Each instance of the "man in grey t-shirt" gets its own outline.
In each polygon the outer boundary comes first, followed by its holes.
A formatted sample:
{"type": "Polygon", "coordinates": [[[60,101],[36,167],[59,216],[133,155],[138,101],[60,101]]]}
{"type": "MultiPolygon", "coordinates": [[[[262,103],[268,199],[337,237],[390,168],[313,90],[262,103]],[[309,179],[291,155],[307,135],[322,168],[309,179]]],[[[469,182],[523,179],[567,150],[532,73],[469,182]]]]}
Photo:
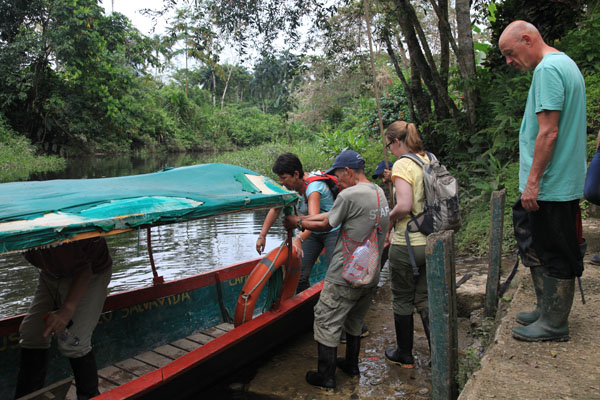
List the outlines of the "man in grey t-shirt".
{"type": "Polygon", "coordinates": [[[334,173],[338,179],[338,185],[341,190],[329,212],[306,217],[286,216],[285,225],[287,229],[297,228],[320,232],[331,230],[333,226],[341,225],[340,231],[332,259],[329,266],[319,301],[315,307],[314,337],[318,344],[318,371],[308,371],[306,379],[309,384],[330,389],[335,388],[335,376],[337,347],[343,330],[347,331],[346,358],[337,359],[337,365],[350,376],[359,376],[358,357],[360,349],[360,336],[364,317],[369,307],[379,280],[379,267],[370,283],[359,287],[353,287],[343,277],[343,243],[345,236],[355,242],[361,242],[369,236],[377,225],[378,263],[384,248],[385,236],[389,222],[389,207],[383,190],[375,184],[370,182],[364,173],[365,160],[357,153],[351,150],[347,150],[339,154],[332,167],[325,173],[334,173]]]}

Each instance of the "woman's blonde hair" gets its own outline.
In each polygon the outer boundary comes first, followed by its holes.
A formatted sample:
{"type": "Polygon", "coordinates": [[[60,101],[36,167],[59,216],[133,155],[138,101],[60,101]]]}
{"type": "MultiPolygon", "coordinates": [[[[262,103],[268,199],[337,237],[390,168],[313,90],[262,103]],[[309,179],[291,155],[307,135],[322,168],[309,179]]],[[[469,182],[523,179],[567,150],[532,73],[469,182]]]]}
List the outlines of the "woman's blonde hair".
{"type": "Polygon", "coordinates": [[[389,143],[396,139],[397,139],[405,143],[407,150],[413,153],[419,153],[424,151],[423,142],[414,123],[409,123],[405,121],[396,121],[389,126],[385,131],[385,135],[389,143]]]}

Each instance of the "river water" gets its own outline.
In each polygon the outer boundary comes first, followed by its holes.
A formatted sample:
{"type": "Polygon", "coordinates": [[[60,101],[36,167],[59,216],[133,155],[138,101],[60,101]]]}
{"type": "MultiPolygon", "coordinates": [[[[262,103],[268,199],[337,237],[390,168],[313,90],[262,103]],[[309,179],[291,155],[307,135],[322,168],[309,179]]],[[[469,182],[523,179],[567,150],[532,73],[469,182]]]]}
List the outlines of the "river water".
{"type": "MultiPolygon", "coordinates": [[[[250,212],[224,215],[190,222],[154,227],[151,232],[153,255],[158,272],[166,281],[196,274],[257,257],[255,242],[268,210],[258,210],[250,212]]],[[[32,177],[33,180],[111,177],[154,172],[169,165],[175,167],[202,163],[202,155],[184,155],[154,156],[139,158],[122,156],[85,158],[71,160],[64,171],[32,177]]],[[[151,285],[153,276],[148,256],[146,230],[142,230],[106,237],[113,257],[113,276],[108,290],[113,293],[151,285]]],[[[27,262],[21,254],[0,254],[0,299],[0,319],[26,312],[36,286],[38,270],[27,262]]],[[[267,236],[266,252],[278,246],[285,238],[285,230],[277,222],[267,236]]]]}

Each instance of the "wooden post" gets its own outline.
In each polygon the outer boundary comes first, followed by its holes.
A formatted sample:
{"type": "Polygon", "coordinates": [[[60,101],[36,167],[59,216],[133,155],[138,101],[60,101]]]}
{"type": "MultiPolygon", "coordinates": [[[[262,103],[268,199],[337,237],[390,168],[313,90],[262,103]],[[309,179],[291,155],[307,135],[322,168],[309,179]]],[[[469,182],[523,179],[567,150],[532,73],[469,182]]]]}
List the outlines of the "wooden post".
{"type": "Polygon", "coordinates": [[[454,246],[452,230],[430,234],[427,238],[426,252],[427,274],[431,339],[432,385],[432,400],[454,400],[458,393],[455,378],[456,374],[458,354],[455,269],[454,246]]]}
{"type": "Polygon", "coordinates": [[[500,275],[503,233],[503,223],[506,193],[506,189],[492,192],[490,206],[490,222],[489,245],[488,255],[489,259],[485,303],[484,315],[489,318],[494,318],[497,310],[498,294],[500,283],[500,275]]]}

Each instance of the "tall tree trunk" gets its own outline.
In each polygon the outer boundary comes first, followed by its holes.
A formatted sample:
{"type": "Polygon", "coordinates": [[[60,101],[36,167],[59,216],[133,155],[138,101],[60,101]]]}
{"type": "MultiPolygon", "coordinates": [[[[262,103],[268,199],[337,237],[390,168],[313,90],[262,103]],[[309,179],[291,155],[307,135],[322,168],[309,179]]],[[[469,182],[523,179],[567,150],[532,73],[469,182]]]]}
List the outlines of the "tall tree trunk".
{"type": "Polygon", "coordinates": [[[224,101],[230,80],[232,73],[233,69],[233,65],[231,65],[230,68],[224,88],[223,93],[221,99],[221,109],[222,109],[224,105],[224,101]]]}
{"type": "Polygon", "coordinates": [[[216,107],[216,76],[215,71],[212,67],[211,69],[212,81],[213,86],[212,97],[213,107],[216,107]]]}
{"type": "Polygon", "coordinates": [[[391,59],[395,69],[395,71],[401,82],[403,86],[407,101],[412,122],[419,123],[419,120],[415,111],[415,107],[412,94],[411,89],[407,81],[399,64],[394,50],[389,36],[389,30],[384,29],[382,33],[382,38],[386,46],[387,52],[391,59]]]}
{"type": "Polygon", "coordinates": [[[411,69],[410,67],[411,75],[411,92],[420,118],[420,122],[422,123],[430,120],[432,115],[431,104],[431,99],[423,89],[422,84],[422,77],[417,66],[415,61],[412,58],[410,61],[411,69]]]}
{"type": "Polygon", "coordinates": [[[466,76],[464,95],[468,118],[471,127],[474,127],[476,122],[476,106],[478,102],[477,94],[473,87],[472,83],[476,73],[473,43],[472,29],[472,25],[470,17],[470,0],[456,0],[457,31],[458,41],[458,51],[457,58],[459,58],[464,66],[464,72],[466,76]]]}
{"type": "Polygon", "coordinates": [[[394,0],[397,7],[397,18],[404,37],[406,41],[411,60],[415,62],[421,76],[431,95],[435,108],[435,113],[438,120],[444,119],[458,114],[458,110],[449,95],[440,78],[424,34],[412,5],[406,0],[394,0]],[[424,55],[423,49],[427,57],[424,55]]]}
{"type": "MultiPolygon", "coordinates": [[[[448,87],[450,57],[449,43],[451,35],[451,31],[445,27],[448,25],[443,23],[441,18],[438,19],[438,28],[440,36],[440,77],[444,86],[448,87]]],[[[445,21],[448,21],[448,0],[439,0],[439,5],[440,11],[445,21]]]]}

